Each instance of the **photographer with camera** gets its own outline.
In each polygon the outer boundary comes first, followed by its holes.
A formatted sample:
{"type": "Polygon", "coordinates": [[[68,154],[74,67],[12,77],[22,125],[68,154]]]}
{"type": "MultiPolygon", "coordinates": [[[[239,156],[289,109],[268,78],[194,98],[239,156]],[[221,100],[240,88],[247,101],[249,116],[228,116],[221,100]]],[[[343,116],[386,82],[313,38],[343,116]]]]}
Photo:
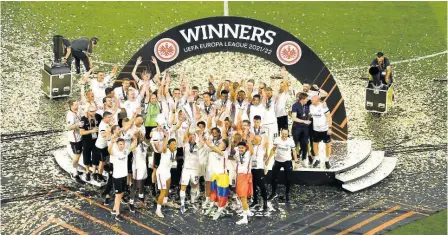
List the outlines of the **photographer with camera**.
{"type": "Polygon", "coordinates": [[[93,64],[90,55],[93,51],[93,47],[98,43],[99,39],[95,37],[89,39],[86,37],[81,37],[83,38],[76,39],[71,42],[71,52],[75,60],[76,69],[76,73],[80,75],[80,61],[82,61],[85,67],[86,71],[89,71],[93,66],[93,64]]]}

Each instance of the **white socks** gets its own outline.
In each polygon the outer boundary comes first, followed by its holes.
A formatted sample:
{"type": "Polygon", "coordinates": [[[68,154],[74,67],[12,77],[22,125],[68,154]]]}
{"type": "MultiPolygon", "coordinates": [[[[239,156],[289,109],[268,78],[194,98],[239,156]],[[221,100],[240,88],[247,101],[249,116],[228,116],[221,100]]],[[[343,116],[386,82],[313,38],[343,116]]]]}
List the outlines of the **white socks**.
{"type": "Polygon", "coordinates": [[[180,193],[181,205],[184,205],[185,202],[186,192],[181,190],[180,193]]]}
{"type": "Polygon", "coordinates": [[[137,196],[141,199],[144,199],[144,194],[140,194],[137,196]]]}
{"type": "Polygon", "coordinates": [[[197,192],[196,188],[191,188],[191,193],[190,191],[191,196],[190,194],[191,198],[191,203],[195,203],[195,199],[197,194],[197,192]]]}
{"type": "Polygon", "coordinates": [[[157,211],[161,211],[161,209],[162,205],[157,204],[157,211]]]}
{"type": "Polygon", "coordinates": [[[164,197],[163,202],[163,204],[166,204],[168,201],[168,197],[164,197]]]}
{"type": "Polygon", "coordinates": [[[134,199],[130,199],[129,202],[130,204],[134,204],[134,199]]]}
{"type": "Polygon", "coordinates": [[[325,159],[326,162],[329,162],[330,158],[328,155],[325,159]]]}

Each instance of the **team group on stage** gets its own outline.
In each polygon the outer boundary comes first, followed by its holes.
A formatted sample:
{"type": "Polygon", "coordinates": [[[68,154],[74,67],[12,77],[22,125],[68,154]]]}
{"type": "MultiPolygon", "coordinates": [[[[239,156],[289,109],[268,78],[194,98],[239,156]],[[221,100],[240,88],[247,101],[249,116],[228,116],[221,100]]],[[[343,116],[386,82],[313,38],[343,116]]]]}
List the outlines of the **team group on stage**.
{"type": "Polygon", "coordinates": [[[74,154],[72,178],[81,184],[80,174],[85,174],[85,180],[106,183],[102,196],[106,205],[110,204],[113,189],[115,197],[112,213],[117,221],[122,221],[120,203],[127,203],[131,212],[146,205],[144,198],[145,185],[151,185],[151,193],[157,202],[156,215],[163,218],[162,206],[178,207],[183,214],[187,209],[185,201],[189,193],[188,208],[202,207],[205,215],[212,215],[215,220],[225,213],[228,207],[241,213],[242,218],[236,224],[248,224],[248,216],[253,215],[249,207],[261,207],[266,210],[268,201],[276,198],[277,178],[282,168],[285,175],[285,201],[289,203],[290,173],[298,167],[330,167],[332,119],[329,111],[322,98],[328,94],[315,85],[303,84],[303,90],[299,91],[292,89],[288,80],[286,68],[281,68],[282,80],[273,88],[260,81],[256,89],[254,80],[222,80],[217,83],[211,75],[206,90],[202,92],[181,74],[178,88],[174,87],[168,71],[161,75],[156,58],[152,58],[151,62],[157,72],[151,75],[149,71],[136,72],[142,61],[141,56],[136,62],[131,79],[124,79],[121,86],[113,89],[110,85],[112,77],[116,75],[117,65],[109,75],[99,71],[96,78],[92,78],[92,68],[82,77],[81,101],[70,101],[67,116],[67,136],[74,154]],[[325,156],[319,156],[318,142],[325,142],[325,156]],[[271,182],[264,182],[268,169],[273,169],[271,182]],[[78,164],[81,154],[85,168],[81,171],[78,164]],[[175,190],[178,197],[169,198],[170,189],[175,190]],[[266,183],[271,183],[271,195],[267,195],[266,183]],[[287,103],[293,100],[291,109],[287,110],[287,103]],[[288,119],[292,119],[292,127],[288,127],[288,119]],[[205,198],[199,207],[199,197],[205,198]],[[107,181],[102,171],[108,172],[107,181]],[[180,207],[175,201],[180,199],[180,207]]]}

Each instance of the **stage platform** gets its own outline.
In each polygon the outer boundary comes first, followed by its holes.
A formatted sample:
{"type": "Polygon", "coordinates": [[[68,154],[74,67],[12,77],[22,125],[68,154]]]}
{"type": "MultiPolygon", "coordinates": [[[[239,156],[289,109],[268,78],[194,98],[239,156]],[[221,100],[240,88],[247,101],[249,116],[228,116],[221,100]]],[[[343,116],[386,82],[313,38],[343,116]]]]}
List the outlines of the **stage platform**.
{"type": "MultiPolygon", "coordinates": [[[[321,161],[321,165],[317,168],[300,166],[294,169],[290,180],[294,184],[317,185],[335,185],[341,187],[346,191],[355,192],[371,186],[379,182],[388,176],[394,170],[396,163],[396,158],[385,157],[383,151],[372,151],[372,143],[368,140],[351,140],[343,142],[335,141],[332,148],[331,169],[326,169],[324,165],[324,161],[321,161]]],[[[70,171],[73,154],[69,145],[67,148],[62,148],[52,152],[57,162],[66,172],[70,171]]],[[[266,177],[266,182],[270,183],[272,163],[268,165],[269,171],[266,177]]],[[[319,156],[325,156],[325,148],[323,143],[319,148],[319,156]]],[[[100,187],[105,185],[91,180],[90,184],[100,187]]],[[[82,155],[79,162],[79,170],[83,171],[82,155]]],[[[279,179],[280,184],[284,182],[284,174],[281,173],[279,179]]],[[[175,165],[171,173],[176,174],[174,170],[175,165]]],[[[152,162],[150,155],[148,162],[152,162]]]]}

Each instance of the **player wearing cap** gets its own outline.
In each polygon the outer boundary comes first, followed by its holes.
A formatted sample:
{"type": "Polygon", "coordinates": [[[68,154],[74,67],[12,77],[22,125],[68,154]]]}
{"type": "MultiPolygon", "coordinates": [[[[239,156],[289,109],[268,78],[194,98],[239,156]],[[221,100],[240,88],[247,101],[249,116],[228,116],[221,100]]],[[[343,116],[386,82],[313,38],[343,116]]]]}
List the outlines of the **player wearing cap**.
{"type": "Polygon", "coordinates": [[[164,216],[161,210],[162,205],[168,204],[168,191],[170,187],[171,181],[171,175],[170,171],[171,169],[171,165],[175,160],[176,153],[177,147],[176,140],[170,137],[169,133],[165,129],[163,143],[159,167],[158,167],[156,172],[157,182],[158,187],[160,190],[160,194],[158,198],[157,203],[156,216],[163,218],[164,216]]]}
{"type": "Polygon", "coordinates": [[[115,219],[120,222],[124,221],[120,213],[120,202],[123,196],[125,190],[128,172],[127,169],[127,165],[129,152],[133,151],[137,144],[137,138],[134,138],[131,146],[127,147],[123,138],[113,137],[111,141],[108,146],[108,151],[110,154],[110,160],[113,165],[113,173],[112,175],[113,179],[113,183],[115,190],[115,200],[113,210],[111,211],[112,215],[115,215],[115,219]]]}
{"type": "Polygon", "coordinates": [[[327,169],[331,168],[330,161],[329,163],[331,152],[331,138],[332,130],[331,132],[332,123],[332,119],[331,114],[327,106],[321,102],[319,97],[316,96],[312,98],[312,103],[310,106],[310,113],[313,118],[313,145],[316,156],[314,160],[313,166],[316,167],[320,165],[319,156],[319,151],[318,147],[320,142],[324,142],[326,147],[326,152],[325,165],[327,169]]]}
{"type": "Polygon", "coordinates": [[[82,149],[82,142],[80,133],[80,129],[83,125],[78,114],[78,102],[73,100],[68,102],[70,110],[67,112],[66,119],[67,124],[66,126],[68,139],[70,143],[71,148],[74,155],[72,164],[73,168],[71,176],[77,183],[82,183],[79,177],[80,172],[78,172],[78,163],[82,149]]]}
{"type": "MultiPolygon", "coordinates": [[[[97,111],[95,106],[90,106],[86,115],[81,118],[81,122],[84,125],[80,129],[80,133],[82,137],[83,149],[83,161],[86,173],[86,181],[90,181],[91,177],[90,170],[91,165],[92,167],[92,152],[95,151],[94,145],[98,137],[98,127],[102,119],[101,115],[97,114],[96,111],[97,111]]],[[[92,173],[97,171],[95,166],[94,166],[92,173]]]]}
{"type": "Polygon", "coordinates": [[[270,152],[269,156],[266,162],[266,165],[275,153],[275,159],[274,157],[275,162],[272,168],[272,178],[271,182],[272,188],[272,192],[268,199],[271,200],[277,197],[276,191],[278,174],[281,168],[285,169],[284,170],[285,176],[285,185],[286,189],[285,194],[285,201],[289,203],[290,179],[290,174],[293,170],[293,166],[292,157],[295,163],[297,160],[294,142],[292,138],[288,137],[288,130],[284,128],[281,132],[281,136],[276,138],[274,142],[274,146],[270,152]],[[291,158],[291,150],[293,154],[291,158]]]}
{"type": "Polygon", "coordinates": [[[253,148],[251,143],[249,141],[246,146],[246,142],[239,142],[238,145],[238,150],[235,155],[237,162],[237,176],[236,191],[238,195],[242,202],[243,211],[242,216],[243,218],[236,223],[237,225],[249,223],[247,217],[254,214],[249,211],[249,207],[247,201],[247,197],[252,196],[253,190],[252,182],[251,165],[251,160],[253,153],[253,148]]]}

